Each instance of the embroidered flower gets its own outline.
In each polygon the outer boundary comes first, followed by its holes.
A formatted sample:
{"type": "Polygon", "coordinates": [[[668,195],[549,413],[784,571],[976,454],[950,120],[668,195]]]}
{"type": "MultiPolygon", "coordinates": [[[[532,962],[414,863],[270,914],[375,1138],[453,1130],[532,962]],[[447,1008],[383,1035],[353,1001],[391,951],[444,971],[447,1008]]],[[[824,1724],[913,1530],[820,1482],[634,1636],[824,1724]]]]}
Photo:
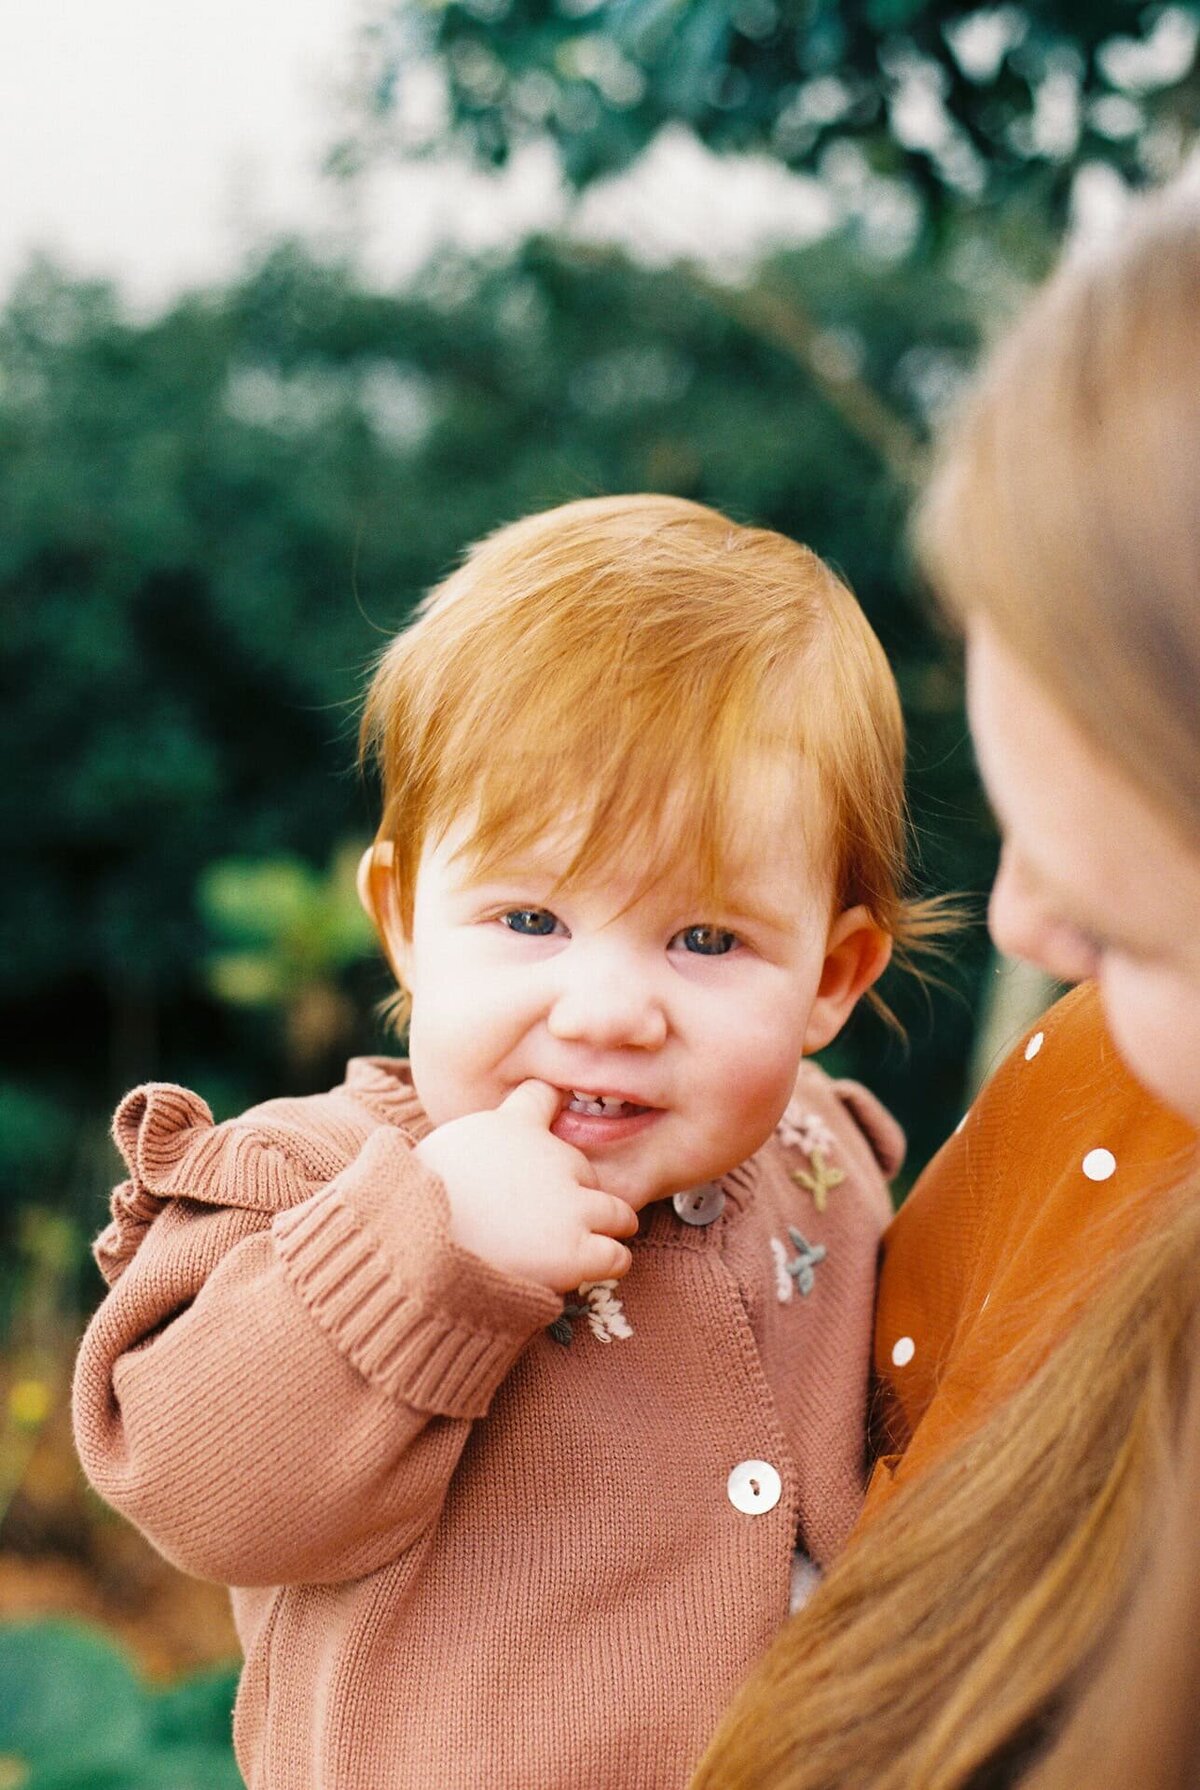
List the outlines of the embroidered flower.
{"type": "Polygon", "coordinates": [[[791,1171],[792,1179],[811,1193],[817,1213],[826,1211],[829,1192],[845,1179],[845,1171],[829,1160],[836,1149],[836,1139],[830,1127],[818,1114],[811,1112],[798,1112],[790,1107],[777,1126],[777,1134],[784,1147],[802,1151],[809,1159],[809,1168],[796,1168],[791,1171]]]}
{"type": "Polygon", "coordinates": [[[625,1339],[633,1336],[633,1330],[626,1317],[620,1300],[615,1291],[618,1282],[614,1279],[593,1283],[582,1283],[579,1290],[585,1301],[585,1314],[594,1338],[606,1343],[614,1339],[625,1339]]]}
{"type": "Polygon", "coordinates": [[[819,1115],[811,1112],[803,1113],[798,1116],[790,1108],[784,1114],[777,1128],[778,1136],[785,1147],[798,1148],[810,1157],[817,1151],[828,1157],[836,1148],[836,1139],[831,1129],[819,1115]]]}
{"type": "Polygon", "coordinates": [[[582,1283],[578,1290],[581,1299],[566,1302],[560,1315],[547,1329],[551,1338],[567,1347],[573,1341],[575,1321],[585,1317],[591,1333],[599,1341],[607,1343],[614,1339],[626,1339],[634,1334],[616,1292],[617,1281],[613,1279],[595,1283],[582,1283]]]}
{"type": "Polygon", "coordinates": [[[768,1240],[774,1262],[776,1291],[779,1302],[785,1303],[793,1299],[794,1283],[788,1271],[788,1255],[786,1247],[778,1238],[773,1237],[768,1240]]]}
{"type": "Polygon", "coordinates": [[[790,1260],[786,1247],[778,1238],[772,1237],[769,1241],[774,1264],[777,1297],[782,1304],[790,1301],[797,1287],[802,1296],[808,1296],[815,1284],[815,1268],[826,1259],[827,1251],[824,1245],[810,1244],[800,1231],[792,1226],[788,1226],[788,1236],[797,1253],[790,1260]]]}

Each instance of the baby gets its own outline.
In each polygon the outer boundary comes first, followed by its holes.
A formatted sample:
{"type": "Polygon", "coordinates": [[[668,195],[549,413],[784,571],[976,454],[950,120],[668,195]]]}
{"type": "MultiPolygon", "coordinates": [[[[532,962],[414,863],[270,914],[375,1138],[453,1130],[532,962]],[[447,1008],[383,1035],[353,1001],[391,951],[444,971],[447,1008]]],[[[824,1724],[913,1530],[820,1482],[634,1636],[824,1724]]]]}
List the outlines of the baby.
{"type": "Polygon", "coordinates": [[[154,1083],[125,1098],[114,1131],[130,1169],[96,1253],[110,1289],[81,1346],[75,1400],[78,1447],[93,1484],[184,1570],[229,1584],[246,1659],[234,1723],[239,1763],[253,1790],[676,1790],[733,1689],[786,1614],[794,1576],[811,1579],[844,1539],[862,1498],[874,1257],[903,1140],[873,1096],[808,1065],[927,917],[903,896],[903,735],[895,687],[878,643],[848,590],[806,549],[683,500],[649,496],[576,502],[504,529],[475,549],[384,653],[369,691],[363,736],[383,775],[383,821],[359,878],[409,1018],[409,1059],[356,1059],[330,1094],[270,1102],[220,1127],[194,1094],[154,1083]]]}

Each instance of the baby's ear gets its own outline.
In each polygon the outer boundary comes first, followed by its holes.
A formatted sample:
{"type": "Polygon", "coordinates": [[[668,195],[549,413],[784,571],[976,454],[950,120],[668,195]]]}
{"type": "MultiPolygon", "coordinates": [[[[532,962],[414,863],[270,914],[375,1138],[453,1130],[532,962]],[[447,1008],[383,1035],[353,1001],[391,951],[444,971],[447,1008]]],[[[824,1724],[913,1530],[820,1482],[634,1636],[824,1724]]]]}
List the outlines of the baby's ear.
{"type": "Polygon", "coordinates": [[[873,921],[867,908],[861,905],[839,914],[830,927],[821,975],[805,1034],[804,1050],[807,1055],[822,1049],[838,1034],[862,995],[874,984],[887,966],[892,954],[893,939],[873,921]]]}
{"type": "Polygon", "coordinates": [[[402,925],[394,875],[394,848],[392,840],[378,840],[361,855],[357,873],[357,890],[361,905],[374,926],[394,973],[399,980],[403,980],[403,969],[407,954],[407,942],[402,925]]]}
{"type": "Polygon", "coordinates": [[[379,923],[376,886],[377,870],[385,865],[390,869],[392,850],[391,841],[377,841],[365,849],[360,858],[356,875],[356,883],[359,900],[369,919],[378,927],[379,923]]]}

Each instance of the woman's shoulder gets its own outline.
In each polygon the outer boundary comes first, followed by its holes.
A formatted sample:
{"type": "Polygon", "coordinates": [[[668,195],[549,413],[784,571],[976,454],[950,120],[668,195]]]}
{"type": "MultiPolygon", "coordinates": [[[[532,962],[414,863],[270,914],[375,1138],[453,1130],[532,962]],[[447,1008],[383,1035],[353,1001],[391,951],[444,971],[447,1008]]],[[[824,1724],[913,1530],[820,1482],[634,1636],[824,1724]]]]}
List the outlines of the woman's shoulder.
{"type": "Polygon", "coordinates": [[[300,1203],[342,1171],[358,1155],[370,1134],[383,1124],[391,1124],[415,1139],[426,1128],[404,1061],[385,1058],[351,1059],[343,1082],[329,1091],[305,1096],[270,1099],[218,1124],[207,1102],[198,1094],[174,1083],[150,1082],[132,1089],[116,1107],[112,1135],[129,1175],[112,1193],[111,1222],[96,1243],[96,1256],[110,1283],[135,1252],[147,1227],[170,1200],[275,1213],[300,1203]]]}
{"type": "Polygon", "coordinates": [[[1126,1070],[1108,1032],[1096,986],[1084,983],[1062,999],[1023,1034],[915,1187],[884,1238],[874,1360],[889,1412],[886,1427],[894,1444],[912,1434],[936,1398],[962,1424],[981,1418],[1003,1393],[1003,1367],[1033,1335],[1052,1347],[1089,1281],[1104,1273],[1153,1218],[1160,1197],[1197,1141],[1189,1127],[1157,1103],[1126,1070]]]}
{"type": "Polygon", "coordinates": [[[1163,1162],[1195,1142],[1191,1129],[1155,1101],[1125,1068],[1107,1029],[1097,987],[1088,982],[1072,990],[1026,1030],[985,1085],[955,1131],[922,1174],[889,1231],[885,1260],[898,1270],[911,1248],[924,1252],[927,1238],[940,1238],[939,1256],[958,1268],[985,1263],[1032,1225],[1045,1241],[1057,1234],[1078,1243],[1081,1213],[1126,1202],[1155,1179],[1163,1162]]]}

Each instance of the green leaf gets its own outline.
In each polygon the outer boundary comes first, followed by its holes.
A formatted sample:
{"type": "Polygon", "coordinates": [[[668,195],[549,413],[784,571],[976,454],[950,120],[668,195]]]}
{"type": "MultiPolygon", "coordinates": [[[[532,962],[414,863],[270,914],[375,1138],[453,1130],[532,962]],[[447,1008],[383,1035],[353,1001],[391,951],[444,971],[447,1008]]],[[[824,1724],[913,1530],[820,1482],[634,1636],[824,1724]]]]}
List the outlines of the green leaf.
{"type": "Polygon", "coordinates": [[[228,1744],[231,1729],[233,1704],[238,1680],[238,1668],[233,1666],[195,1674],[168,1689],[154,1694],[151,1706],[152,1732],[156,1743],[165,1745],[228,1744]]]}
{"type": "Polygon", "coordinates": [[[70,1765],[37,1770],[20,1784],[20,1790],[243,1790],[243,1782],[231,1752],[200,1745],[144,1752],[117,1763],[98,1765],[81,1759],[70,1765]]]}
{"type": "MultiPolygon", "coordinates": [[[[102,1636],[70,1623],[18,1624],[0,1628],[0,1757],[24,1761],[30,1769],[29,1790],[42,1790],[43,1774],[102,1770],[135,1757],[147,1737],[147,1709],[144,1691],[126,1660],[102,1636]]],[[[80,1785],[105,1780],[75,1777],[80,1785]]],[[[53,1778],[45,1776],[47,1789],[53,1778]]]]}

